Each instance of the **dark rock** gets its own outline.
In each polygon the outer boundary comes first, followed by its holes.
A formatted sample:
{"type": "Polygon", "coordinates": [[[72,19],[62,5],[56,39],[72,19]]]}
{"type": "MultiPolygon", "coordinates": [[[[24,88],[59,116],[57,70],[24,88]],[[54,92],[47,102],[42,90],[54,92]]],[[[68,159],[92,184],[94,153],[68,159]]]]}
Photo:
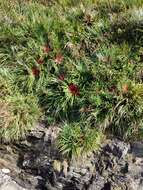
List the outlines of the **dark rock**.
{"type": "Polygon", "coordinates": [[[58,134],[60,130],[60,128],[56,126],[52,126],[48,127],[45,131],[44,141],[47,142],[51,143],[54,142],[57,137],[58,134]]]}
{"type": "Polygon", "coordinates": [[[125,174],[128,173],[128,163],[125,163],[124,167],[121,167],[121,171],[120,169],[121,173],[125,174]]]}
{"type": "Polygon", "coordinates": [[[143,143],[141,142],[134,142],[136,143],[132,143],[131,146],[131,150],[132,154],[136,157],[143,157],[143,143]]]}
{"type": "Polygon", "coordinates": [[[104,178],[99,175],[96,176],[96,177],[89,187],[89,190],[96,190],[100,190],[104,188],[104,184],[106,183],[104,178]],[[95,188],[96,188],[97,189],[95,189],[95,188]]]}
{"type": "Polygon", "coordinates": [[[62,184],[57,182],[54,186],[50,185],[52,184],[48,182],[46,182],[45,188],[46,186],[47,190],[62,190],[63,189],[63,185],[62,184]]]}
{"type": "Polygon", "coordinates": [[[111,190],[111,184],[112,183],[108,182],[104,184],[104,187],[100,190],[111,190]]]}
{"type": "Polygon", "coordinates": [[[34,138],[32,139],[36,138],[34,139],[39,139],[43,138],[45,134],[44,131],[38,131],[34,130],[30,132],[28,136],[30,138],[34,138]]]}
{"type": "Polygon", "coordinates": [[[127,154],[130,148],[130,145],[123,142],[124,141],[120,141],[116,139],[111,141],[103,147],[103,151],[111,153],[115,156],[119,158],[124,158],[127,154]]]}

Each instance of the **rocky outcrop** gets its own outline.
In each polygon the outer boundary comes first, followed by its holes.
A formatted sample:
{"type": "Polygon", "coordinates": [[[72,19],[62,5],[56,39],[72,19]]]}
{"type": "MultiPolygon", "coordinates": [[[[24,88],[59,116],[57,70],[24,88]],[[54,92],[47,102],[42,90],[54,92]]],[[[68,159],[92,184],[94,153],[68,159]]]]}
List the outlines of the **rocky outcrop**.
{"type": "Polygon", "coordinates": [[[5,169],[4,168],[0,170],[0,190],[26,190],[26,189],[17,184],[8,174],[10,171],[11,170],[5,169]]]}
{"type": "Polygon", "coordinates": [[[45,125],[39,125],[35,130],[30,133],[24,141],[10,145],[1,145],[0,158],[0,190],[9,190],[9,186],[13,190],[76,190],[143,190],[143,144],[138,142],[131,144],[125,143],[117,139],[106,140],[100,151],[94,152],[86,157],[79,160],[74,160],[70,162],[61,156],[56,147],[55,140],[57,136],[59,129],[57,126],[45,127],[45,125]]]}

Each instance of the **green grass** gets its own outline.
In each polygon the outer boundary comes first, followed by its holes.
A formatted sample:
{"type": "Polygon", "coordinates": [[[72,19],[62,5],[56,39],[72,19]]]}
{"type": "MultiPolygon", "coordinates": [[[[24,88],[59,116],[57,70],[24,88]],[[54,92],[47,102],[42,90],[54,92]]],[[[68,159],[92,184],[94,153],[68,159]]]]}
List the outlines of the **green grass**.
{"type": "Polygon", "coordinates": [[[37,117],[38,119],[40,115],[40,111],[37,105],[37,101],[34,96],[30,95],[25,96],[18,94],[13,95],[15,96],[6,96],[5,99],[0,101],[1,110],[0,113],[0,136],[2,140],[8,142],[18,140],[25,137],[25,136],[34,126],[35,125],[36,127],[37,117]]]}
{"type": "Polygon", "coordinates": [[[87,156],[85,155],[94,150],[100,149],[99,148],[102,141],[103,136],[97,129],[91,128],[86,123],[86,125],[83,123],[78,123],[66,124],[68,123],[64,124],[63,128],[60,133],[59,136],[58,142],[58,146],[60,150],[63,154],[71,159],[77,158],[81,158],[81,156],[87,156]]]}
{"type": "MultiPolygon", "coordinates": [[[[82,123],[86,131],[94,129],[100,133],[111,134],[124,139],[129,139],[141,137],[143,126],[143,99],[142,95],[143,69],[143,24],[143,0],[85,0],[75,1],[67,0],[47,1],[43,0],[39,1],[4,1],[0,0],[0,83],[0,101],[4,102],[4,109],[9,109],[8,114],[13,112],[11,108],[7,108],[12,99],[16,100],[18,94],[24,98],[22,105],[23,109],[27,110],[25,99],[32,95],[36,101],[34,104],[36,108],[30,107],[28,110],[33,113],[30,119],[30,126],[39,120],[39,114],[32,111],[40,107],[43,115],[48,124],[55,123],[60,123],[64,121],[72,126],[77,122],[80,127],[82,123]]],[[[14,133],[10,129],[5,131],[8,135],[10,140],[11,133],[17,138],[24,131],[19,132],[19,128],[15,125],[14,133]]],[[[3,119],[4,123],[7,123],[7,119],[3,119]]],[[[29,125],[26,122],[25,127],[29,125]]]]}

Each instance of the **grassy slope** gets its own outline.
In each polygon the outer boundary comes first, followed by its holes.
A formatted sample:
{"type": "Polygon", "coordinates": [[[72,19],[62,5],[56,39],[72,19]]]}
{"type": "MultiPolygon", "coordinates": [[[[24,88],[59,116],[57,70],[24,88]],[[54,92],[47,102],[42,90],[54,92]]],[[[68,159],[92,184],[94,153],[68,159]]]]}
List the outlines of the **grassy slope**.
{"type": "MultiPolygon", "coordinates": [[[[14,96],[20,93],[20,96],[25,97],[32,96],[38,102],[37,107],[32,108],[37,110],[41,106],[42,112],[48,123],[65,121],[74,125],[80,124],[83,128],[86,126],[93,128],[97,131],[103,132],[108,131],[124,138],[128,138],[142,134],[143,98],[143,87],[142,83],[143,79],[143,23],[143,0],[104,0],[98,1],[94,0],[74,1],[70,0],[48,1],[20,1],[4,1],[0,0],[0,66],[1,84],[0,101],[5,103],[9,102],[9,97],[15,98],[14,96]]],[[[34,120],[38,119],[39,113],[35,113],[34,120]]],[[[81,136],[86,136],[84,132],[79,132],[81,136]]],[[[83,146],[81,140],[77,146],[83,146]]],[[[68,138],[63,131],[62,135],[68,138]]],[[[17,129],[15,126],[15,134],[17,134],[17,129]]],[[[2,129],[1,135],[5,134],[2,129]]],[[[30,118],[30,123],[34,119],[30,118]]],[[[28,124],[24,122],[26,128],[28,124]]],[[[1,114],[0,118],[4,118],[1,114]]],[[[28,114],[30,112],[28,107],[28,114]]]]}

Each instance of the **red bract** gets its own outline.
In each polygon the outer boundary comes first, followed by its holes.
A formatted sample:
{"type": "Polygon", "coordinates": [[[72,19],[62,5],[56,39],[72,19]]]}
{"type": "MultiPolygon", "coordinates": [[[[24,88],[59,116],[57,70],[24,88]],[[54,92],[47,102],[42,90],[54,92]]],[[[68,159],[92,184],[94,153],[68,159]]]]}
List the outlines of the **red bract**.
{"type": "Polygon", "coordinates": [[[80,95],[78,86],[72,83],[68,85],[68,89],[72,95],[79,96],[80,95]]]}
{"type": "Polygon", "coordinates": [[[34,67],[32,69],[32,74],[35,76],[39,76],[40,72],[40,70],[38,68],[34,67]]]}
{"type": "Polygon", "coordinates": [[[40,57],[37,61],[38,64],[40,65],[44,63],[44,60],[41,58],[40,57]]]}
{"type": "Polygon", "coordinates": [[[65,77],[64,74],[61,74],[61,76],[60,74],[58,78],[62,81],[64,81],[65,77]]]}
{"type": "Polygon", "coordinates": [[[50,51],[50,47],[47,45],[46,44],[43,48],[43,52],[45,53],[49,53],[50,51]]]}
{"type": "Polygon", "coordinates": [[[55,63],[60,64],[63,60],[63,56],[61,54],[57,54],[55,59],[55,63]]]}

